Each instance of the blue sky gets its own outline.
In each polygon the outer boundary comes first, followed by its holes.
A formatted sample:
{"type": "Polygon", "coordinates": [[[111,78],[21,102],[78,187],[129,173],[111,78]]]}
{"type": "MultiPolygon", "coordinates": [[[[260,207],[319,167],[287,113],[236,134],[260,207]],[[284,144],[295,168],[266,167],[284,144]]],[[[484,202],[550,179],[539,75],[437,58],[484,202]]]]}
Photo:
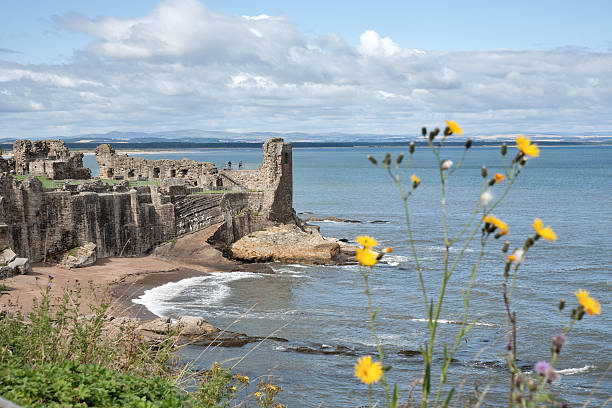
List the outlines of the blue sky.
{"type": "Polygon", "coordinates": [[[308,2],[254,1],[141,0],[133,1],[22,0],[18,2],[3,1],[0,22],[0,119],[4,125],[0,137],[65,135],[116,130],[151,131],[197,128],[208,130],[405,133],[411,128],[452,117],[474,132],[609,132],[612,128],[612,23],[612,1],[524,1],[502,2],[480,1],[381,1],[312,1],[308,2]]]}

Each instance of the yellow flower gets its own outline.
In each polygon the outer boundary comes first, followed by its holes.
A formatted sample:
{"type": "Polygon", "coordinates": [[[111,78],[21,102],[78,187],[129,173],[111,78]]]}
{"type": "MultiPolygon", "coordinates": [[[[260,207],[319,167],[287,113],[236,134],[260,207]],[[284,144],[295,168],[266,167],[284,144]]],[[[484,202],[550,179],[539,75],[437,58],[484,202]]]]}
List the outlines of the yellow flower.
{"type": "Polygon", "coordinates": [[[365,248],[356,248],[356,257],[359,263],[364,266],[374,266],[378,262],[379,258],[379,254],[371,249],[367,247],[365,248]]]}
{"type": "Polygon", "coordinates": [[[392,247],[387,247],[383,249],[382,252],[385,253],[389,253],[393,252],[393,251],[392,247]]]}
{"type": "Polygon", "coordinates": [[[601,306],[599,302],[589,296],[589,292],[582,289],[580,289],[575,292],[575,294],[579,302],[584,308],[586,313],[588,313],[591,317],[595,314],[600,315],[601,311],[601,306]]]}
{"type": "Polygon", "coordinates": [[[447,125],[452,133],[458,134],[462,134],[462,129],[453,121],[446,121],[447,125]]]}
{"type": "Polygon", "coordinates": [[[234,392],[235,390],[236,392],[237,388],[236,386],[232,386],[231,388],[234,392]]]}
{"type": "Polygon", "coordinates": [[[420,178],[414,174],[410,177],[414,187],[418,186],[420,183],[420,178]]]}
{"type": "Polygon", "coordinates": [[[505,178],[505,176],[504,175],[500,173],[496,173],[494,176],[495,182],[497,183],[501,183],[505,178]]]}
{"type": "Polygon", "coordinates": [[[359,243],[365,248],[369,248],[378,245],[378,242],[373,238],[369,236],[358,236],[356,240],[359,243]]]}
{"type": "Polygon", "coordinates": [[[522,134],[516,140],[517,146],[520,151],[527,155],[534,157],[538,157],[539,155],[539,149],[536,144],[531,144],[529,138],[525,138],[522,134]]]}
{"type": "Polygon", "coordinates": [[[255,392],[254,395],[258,398],[263,394],[260,392],[255,392]]]}
{"type": "Polygon", "coordinates": [[[491,215],[488,215],[483,218],[483,222],[491,224],[500,229],[500,235],[506,235],[508,230],[508,227],[506,223],[502,221],[491,215]]]}
{"type": "Polygon", "coordinates": [[[554,241],[558,238],[557,237],[554,231],[552,230],[550,226],[543,228],[543,224],[542,221],[538,218],[537,217],[532,225],[537,234],[538,235],[542,238],[547,240],[554,241]]]}
{"type": "Polygon", "coordinates": [[[378,382],[382,374],[382,368],[380,363],[376,362],[372,363],[372,359],[371,356],[367,356],[358,360],[358,362],[355,366],[355,370],[354,375],[360,379],[364,383],[368,385],[373,383],[378,382]]]}

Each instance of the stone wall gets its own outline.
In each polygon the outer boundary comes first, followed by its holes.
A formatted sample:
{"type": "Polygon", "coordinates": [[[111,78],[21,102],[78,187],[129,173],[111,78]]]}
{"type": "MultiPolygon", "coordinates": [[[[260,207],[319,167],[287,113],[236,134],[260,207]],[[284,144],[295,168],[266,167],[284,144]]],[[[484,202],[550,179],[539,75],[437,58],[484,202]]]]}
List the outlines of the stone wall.
{"type": "MultiPolygon", "coordinates": [[[[97,181],[79,185],[65,185],[63,190],[50,191],[42,189],[42,183],[31,174],[24,180],[17,180],[9,174],[0,175],[0,244],[11,247],[20,257],[29,257],[32,262],[49,260],[70,249],[92,241],[96,246],[96,257],[101,258],[115,256],[138,256],[146,253],[159,244],[185,234],[197,231],[213,225],[221,225],[214,237],[219,247],[227,246],[253,231],[282,222],[294,222],[295,218],[292,202],[291,145],[280,140],[273,139],[264,144],[264,159],[259,171],[233,170],[214,175],[214,184],[233,183],[231,190],[224,194],[210,194],[201,187],[189,187],[186,180],[166,179],[162,186],[130,187],[127,181],[113,186],[97,181]]],[[[106,159],[113,160],[113,153],[108,152],[106,159]]],[[[123,158],[119,162],[130,163],[123,158]]],[[[158,161],[148,163],[155,165],[158,161]]]]}
{"type": "Polygon", "coordinates": [[[21,175],[25,175],[29,174],[39,176],[45,176],[51,179],[57,180],[70,179],[89,179],[92,175],[88,168],[83,167],[83,154],[69,151],[64,142],[60,140],[45,140],[41,141],[17,140],[13,146],[13,164],[15,173],[21,175]]]}
{"type": "Polygon", "coordinates": [[[189,159],[175,160],[161,159],[163,160],[148,160],[143,158],[131,157],[125,154],[117,154],[112,146],[106,144],[98,146],[95,150],[96,156],[100,169],[100,178],[107,179],[140,180],[139,179],[159,180],[176,178],[188,181],[191,185],[214,188],[216,180],[217,170],[214,164],[205,162],[198,162],[189,159]]]}

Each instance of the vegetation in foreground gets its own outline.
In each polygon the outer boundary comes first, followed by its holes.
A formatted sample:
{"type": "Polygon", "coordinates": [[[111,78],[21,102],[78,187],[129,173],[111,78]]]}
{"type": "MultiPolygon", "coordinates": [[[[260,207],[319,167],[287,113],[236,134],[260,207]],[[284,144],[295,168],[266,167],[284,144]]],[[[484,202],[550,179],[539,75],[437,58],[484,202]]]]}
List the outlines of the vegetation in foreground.
{"type": "MultiPolygon", "coordinates": [[[[443,133],[437,128],[429,132],[423,126],[422,134],[438,164],[441,188],[441,222],[445,253],[439,274],[425,273],[411,228],[410,197],[416,193],[421,181],[416,173],[404,181],[416,149],[414,142],[410,145],[408,158],[401,154],[393,160],[388,153],[381,162],[371,156],[367,157],[371,162],[386,171],[398,188],[404,206],[408,240],[422,296],[422,305],[427,315],[429,336],[420,349],[423,360],[423,377],[414,383],[406,406],[443,407],[454,405],[455,387],[447,385],[450,364],[461,342],[478,321],[469,315],[471,295],[480,265],[488,245],[507,235],[509,225],[492,214],[494,209],[502,202],[528,161],[539,156],[539,148],[527,138],[520,136],[516,139],[516,153],[509,164],[506,158],[509,146],[502,144],[500,149],[503,172],[489,176],[486,166],[481,167],[482,183],[473,209],[466,211],[467,221],[456,231],[451,231],[446,219],[447,205],[446,189],[451,176],[462,164],[472,144],[472,139],[467,140],[461,160],[456,164],[445,158],[443,148],[449,136],[463,132],[455,122],[449,121],[443,133]],[[443,343],[441,351],[437,345],[438,325],[448,285],[463,285],[452,277],[465,251],[473,241],[479,254],[471,270],[471,277],[462,289],[463,304],[451,306],[464,309],[455,340],[452,344],[443,343]],[[442,280],[441,289],[436,293],[426,290],[431,278],[442,280]],[[413,397],[416,384],[420,384],[420,398],[413,397]],[[442,361],[440,368],[432,363],[438,359],[442,361]],[[457,255],[451,254],[451,248],[458,248],[457,255]],[[495,187],[502,189],[495,193],[495,187]]],[[[527,253],[533,246],[544,241],[556,241],[557,235],[550,226],[545,226],[537,217],[532,224],[534,234],[527,237],[520,246],[510,251],[510,240],[498,246],[503,254],[500,276],[502,281],[500,306],[506,313],[506,350],[499,351],[505,358],[509,370],[508,407],[565,407],[563,400],[549,391],[550,384],[559,379],[555,366],[572,327],[587,314],[592,316],[601,314],[601,304],[582,289],[576,289],[577,306],[569,313],[567,326],[550,338],[550,361],[539,361],[530,372],[524,372],[517,366],[517,314],[512,308],[512,300],[516,286],[518,269],[525,262],[527,253]]],[[[371,355],[358,360],[353,374],[368,386],[368,406],[373,406],[372,396],[373,384],[381,383],[386,406],[394,408],[399,406],[399,388],[396,383],[391,391],[384,359],[385,353],[376,331],[375,320],[381,309],[375,310],[368,279],[375,271],[374,267],[390,248],[377,252],[374,248],[379,244],[373,237],[361,236],[356,239],[361,246],[355,253],[361,266],[368,306],[370,327],[378,352],[379,361],[373,362],[371,355]]],[[[478,406],[486,402],[486,390],[481,392],[475,389],[475,398],[457,403],[478,406]]],[[[557,304],[560,316],[565,308],[565,299],[557,304]]]]}
{"type": "Polygon", "coordinates": [[[246,407],[251,403],[260,408],[283,408],[275,399],[281,388],[271,383],[260,383],[254,393],[249,388],[249,378],[220,367],[216,362],[209,371],[199,372],[189,366],[181,366],[176,354],[179,349],[177,333],[170,333],[163,339],[153,344],[144,340],[133,325],[121,325],[112,330],[105,328],[110,301],[106,295],[89,305],[90,314],[78,313],[81,302],[80,288],[65,292],[58,306],[52,306],[50,291],[53,284],[53,276],[49,276],[49,281],[27,316],[5,312],[0,313],[0,395],[24,407],[195,407],[227,407],[240,405],[246,407]]]}

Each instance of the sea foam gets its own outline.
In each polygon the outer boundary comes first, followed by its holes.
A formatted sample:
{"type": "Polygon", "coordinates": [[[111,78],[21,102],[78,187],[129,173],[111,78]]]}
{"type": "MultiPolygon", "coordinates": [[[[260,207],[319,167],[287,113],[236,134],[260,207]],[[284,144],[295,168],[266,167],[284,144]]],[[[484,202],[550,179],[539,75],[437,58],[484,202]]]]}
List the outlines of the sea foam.
{"type": "Polygon", "coordinates": [[[152,313],[158,316],[165,317],[179,311],[183,310],[186,303],[184,299],[188,299],[190,304],[201,304],[212,305],[221,303],[231,293],[231,289],[228,285],[229,282],[247,278],[261,278],[261,275],[245,272],[215,272],[210,275],[188,278],[175,282],[170,282],[160,286],[147,290],[140,296],[132,301],[137,304],[142,304],[152,313]]]}

